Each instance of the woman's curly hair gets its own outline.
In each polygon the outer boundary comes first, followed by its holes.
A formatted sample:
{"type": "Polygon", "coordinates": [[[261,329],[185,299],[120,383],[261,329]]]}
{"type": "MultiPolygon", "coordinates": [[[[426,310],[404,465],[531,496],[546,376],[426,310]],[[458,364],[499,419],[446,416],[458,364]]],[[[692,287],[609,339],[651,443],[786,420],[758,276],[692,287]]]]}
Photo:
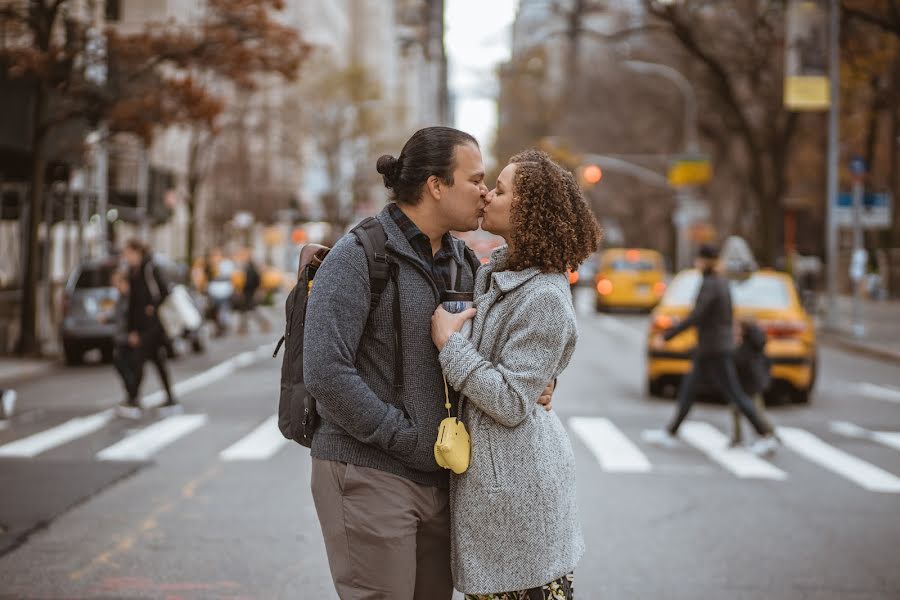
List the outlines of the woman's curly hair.
{"type": "Polygon", "coordinates": [[[556,163],[543,151],[532,149],[517,153],[509,162],[516,165],[513,181],[511,212],[512,233],[509,241],[512,250],[506,267],[514,271],[537,266],[542,272],[563,272],[569,269],[575,269],[598,248],[601,236],[601,230],[574,176],[556,163]]]}

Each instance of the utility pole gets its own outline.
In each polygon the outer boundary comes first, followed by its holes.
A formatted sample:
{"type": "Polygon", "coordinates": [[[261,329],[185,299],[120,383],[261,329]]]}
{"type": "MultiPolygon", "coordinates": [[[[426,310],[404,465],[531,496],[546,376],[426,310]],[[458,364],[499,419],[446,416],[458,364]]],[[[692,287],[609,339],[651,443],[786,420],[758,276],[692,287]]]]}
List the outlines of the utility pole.
{"type": "Polygon", "coordinates": [[[826,324],[829,329],[836,329],[837,311],[836,303],[838,268],[838,234],[835,216],[838,192],[839,144],[839,108],[840,14],[839,0],[830,0],[830,59],[829,72],[830,80],[829,135],[827,167],[826,229],[827,291],[827,313],[826,324]]]}

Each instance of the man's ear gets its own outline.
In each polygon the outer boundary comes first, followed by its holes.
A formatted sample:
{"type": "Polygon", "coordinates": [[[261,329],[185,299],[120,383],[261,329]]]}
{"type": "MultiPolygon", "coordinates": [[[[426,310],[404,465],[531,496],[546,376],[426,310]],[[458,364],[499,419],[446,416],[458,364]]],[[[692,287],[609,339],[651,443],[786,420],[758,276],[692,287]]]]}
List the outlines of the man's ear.
{"type": "Polygon", "coordinates": [[[438,176],[432,175],[427,179],[426,184],[426,189],[436,200],[440,200],[441,196],[443,182],[442,182],[438,176]]]}

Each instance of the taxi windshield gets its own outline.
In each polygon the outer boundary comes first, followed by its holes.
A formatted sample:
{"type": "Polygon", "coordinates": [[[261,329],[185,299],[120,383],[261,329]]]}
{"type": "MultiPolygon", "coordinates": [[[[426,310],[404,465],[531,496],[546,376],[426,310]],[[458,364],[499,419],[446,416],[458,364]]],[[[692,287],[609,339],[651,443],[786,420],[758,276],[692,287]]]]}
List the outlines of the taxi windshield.
{"type": "Polygon", "coordinates": [[[618,257],[611,260],[607,263],[607,269],[614,271],[622,271],[643,272],[660,270],[658,263],[651,258],[646,257],[642,257],[634,259],[630,259],[625,257],[618,257]]]}
{"type": "MultiPolygon", "coordinates": [[[[735,306],[758,309],[784,309],[790,306],[790,296],[785,282],[778,278],[759,274],[755,274],[744,280],[731,281],[732,300],[735,306]]],[[[664,303],[672,305],[693,305],[696,296],[701,282],[701,275],[695,271],[683,273],[674,279],[665,294],[664,303]]]]}

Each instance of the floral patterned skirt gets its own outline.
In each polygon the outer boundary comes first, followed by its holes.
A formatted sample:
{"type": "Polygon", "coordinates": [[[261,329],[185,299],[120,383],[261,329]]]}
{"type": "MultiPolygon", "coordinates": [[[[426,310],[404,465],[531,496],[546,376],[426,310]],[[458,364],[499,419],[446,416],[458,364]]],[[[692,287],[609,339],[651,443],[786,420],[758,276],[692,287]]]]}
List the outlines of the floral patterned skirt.
{"type": "Polygon", "coordinates": [[[574,589],[573,585],[574,573],[570,573],[540,587],[524,590],[504,592],[481,595],[465,595],[466,600],[572,600],[574,597],[574,589]]]}

